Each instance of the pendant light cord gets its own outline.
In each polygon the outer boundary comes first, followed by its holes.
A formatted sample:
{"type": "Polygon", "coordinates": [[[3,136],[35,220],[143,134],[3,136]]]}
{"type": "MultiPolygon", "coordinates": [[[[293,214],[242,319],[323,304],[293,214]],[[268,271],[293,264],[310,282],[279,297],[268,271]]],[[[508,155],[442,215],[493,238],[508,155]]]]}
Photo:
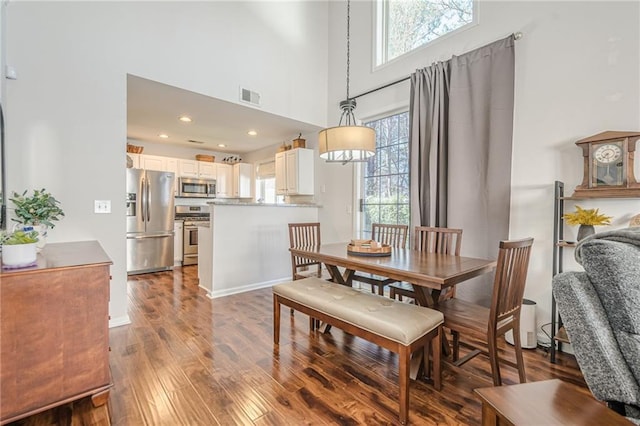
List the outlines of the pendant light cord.
{"type": "Polygon", "coordinates": [[[349,100],[349,96],[350,74],[350,0],[347,0],[347,55],[346,78],[346,100],[349,100]]]}

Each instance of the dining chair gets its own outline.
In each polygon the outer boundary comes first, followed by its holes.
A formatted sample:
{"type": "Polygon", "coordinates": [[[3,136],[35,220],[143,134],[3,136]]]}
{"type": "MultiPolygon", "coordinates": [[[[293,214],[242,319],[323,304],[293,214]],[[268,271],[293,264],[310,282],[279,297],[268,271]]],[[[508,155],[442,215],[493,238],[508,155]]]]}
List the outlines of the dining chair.
{"type": "MultiPolygon", "coordinates": [[[[382,244],[388,245],[394,248],[402,248],[406,247],[407,240],[408,226],[403,225],[372,223],[372,230],[371,239],[382,244]]],[[[371,285],[371,292],[375,294],[376,288],[379,295],[384,295],[384,287],[398,281],[378,276],[372,274],[366,276],[355,274],[353,280],[367,283],[371,285]]]]}
{"type": "MultiPolygon", "coordinates": [[[[321,245],[320,227],[320,223],[317,222],[313,223],[288,223],[290,248],[299,247],[313,247],[321,245]]],[[[292,280],[303,279],[312,276],[322,277],[322,266],[320,262],[315,261],[291,254],[292,274],[292,280]],[[309,268],[316,265],[316,271],[312,272],[309,268]]]]}
{"type": "Polygon", "coordinates": [[[458,298],[452,298],[439,303],[433,307],[444,314],[444,327],[450,329],[453,339],[453,361],[456,366],[460,366],[481,353],[489,356],[494,386],[498,386],[502,384],[499,366],[500,361],[517,369],[521,383],[527,382],[520,338],[520,313],[533,238],[500,242],[490,309],[458,298]],[[497,339],[509,330],[513,330],[516,363],[498,358],[497,339]],[[460,333],[482,342],[481,346],[465,342],[460,342],[460,333]],[[474,350],[460,359],[459,347],[462,344],[474,350]]]}
{"type": "MultiPolygon", "coordinates": [[[[453,228],[416,226],[414,233],[414,242],[413,249],[430,253],[450,254],[451,255],[459,256],[462,242],[462,229],[453,228]]],[[[403,300],[403,296],[415,299],[415,294],[411,284],[406,283],[390,284],[390,298],[403,300]]],[[[455,286],[449,288],[441,294],[439,300],[445,300],[455,296],[455,286]]]]}

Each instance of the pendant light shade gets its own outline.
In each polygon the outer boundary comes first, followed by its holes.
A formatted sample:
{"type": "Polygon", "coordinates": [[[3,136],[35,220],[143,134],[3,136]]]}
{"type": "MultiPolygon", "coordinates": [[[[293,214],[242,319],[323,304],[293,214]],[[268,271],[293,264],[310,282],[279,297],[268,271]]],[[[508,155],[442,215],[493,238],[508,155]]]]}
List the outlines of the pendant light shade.
{"type": "Polygon", "coordinates": [[[374,129],[367,127],[357,125],[353,111],[356,106],[356,100],[349,97],[350,46],[350,0],[347,0],[347,37],[346,100],[339,103],[342,110],[340,121],[338,126],[324,129],[319,132],[319,149],[320,157],[328,162],[339,162],[343,164],[350,162],[359,162],[366,161],[371,157],[375,155],[376,141],[376,135],[374,129]]]}

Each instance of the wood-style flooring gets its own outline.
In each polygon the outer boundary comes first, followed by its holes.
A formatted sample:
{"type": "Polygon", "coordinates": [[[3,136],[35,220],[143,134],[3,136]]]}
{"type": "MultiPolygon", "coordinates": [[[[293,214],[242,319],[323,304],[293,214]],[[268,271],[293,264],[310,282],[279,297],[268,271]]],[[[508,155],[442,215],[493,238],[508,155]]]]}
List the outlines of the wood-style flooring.
{"type": "MultiPolygon", "coordinates": [[[[289,310],[283,311],[280,347],[275,349],[272,340],[272,296],[270,288],[211,300],[197,285],[197,265],[168,272],[131,276],[128,284],[130,325],[110,329],[110,361],[114,385],[107,406],[93,408],[89,397],[17,422],[22,425],[318,425],[370,425],[397,424],[398,413],[397,358],[395,354],[334,328],[327,334],[309,334],[307,317],[299,313],[289,316],[289,310]]],[[[460,367],[444,364],[442,390],[438,392],[422,381],[411,381],[409,418],[412,425],[480,424],[481,404],[473,389],[492,385],[488,360],[481,356],[460,367]]],[[[557,365],[553,365],[542,350],[525,350],[525,363],[529,382],[558,378],[585,387],[582,377],[573,356],[559,353],[557,365]]],[[[507,384],[518,383],[516,369],[503,367],[503,381],[507,384]]],[[[512,359],[512,348],[505,344],[504,354],[512,359]]]]}

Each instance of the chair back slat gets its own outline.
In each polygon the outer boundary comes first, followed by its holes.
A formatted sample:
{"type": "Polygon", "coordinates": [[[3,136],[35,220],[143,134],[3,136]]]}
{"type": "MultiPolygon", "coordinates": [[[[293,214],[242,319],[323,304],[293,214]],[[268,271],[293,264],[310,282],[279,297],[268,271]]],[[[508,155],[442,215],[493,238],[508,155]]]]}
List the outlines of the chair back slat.
{"type": "Polygon", "coordinates": [[[507,241],[501,241],[499,251],[493,289],[489,327],[494,329],[499,322],[512,317],[520,310],[525,287],[531,249],[533,242],[533,238],[526,238],[526,239],[507,241]]]}
{"type": "Polygon", "coordinates": [[[431,253],[449,254],[459,256],[460,252],[462,237],[462,229],[452,228],[430,227],[417,226],[415,229],[414,249],[431,253]]]}
{"type": "Polygon", "coordinates": [[[408,225],[398,225],[374,223],[372,226],[372,240],[388,245],[395,248],[405,248],[406,246],[408,230],[408,225]]]}
{"type": "MultiPolygon", "coordinates": [[[[288,223],[289,233],[290,248],[309,247],[315,247],[321,245],[320,228],[320,223],[317,222],[313,223],[288,223]]],[[[320,262],[298,256],[291,254],[293,280],[297,279],[297,272],[299,267],[317,265],[319,266],[318,273],[320,273],[320,262]]]]}

